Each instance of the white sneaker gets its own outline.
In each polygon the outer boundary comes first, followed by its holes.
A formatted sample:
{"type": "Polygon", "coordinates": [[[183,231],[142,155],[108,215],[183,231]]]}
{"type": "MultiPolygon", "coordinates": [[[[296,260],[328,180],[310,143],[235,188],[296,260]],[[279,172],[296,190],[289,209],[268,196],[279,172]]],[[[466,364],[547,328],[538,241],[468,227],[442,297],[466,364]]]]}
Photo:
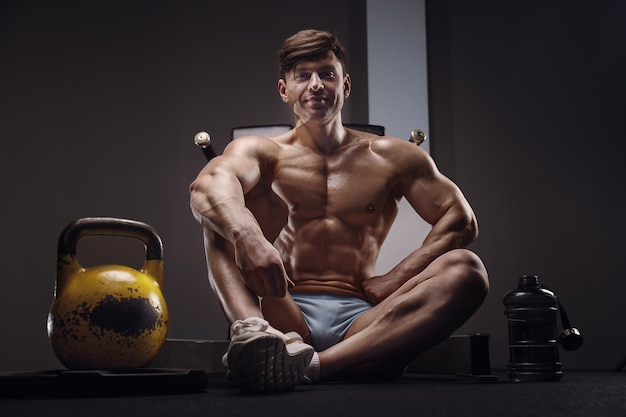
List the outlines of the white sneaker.
{"type": "Polygon", "coordinates": [[[293,390],[304,378],[307,369],[311,361],[314,351],[313,347],[304,343],[302,338],[295,331],[284,334],[270,326],[268,322],[260,318],[249,318],[243,321],[239,320],[233,323],[230,330],[231,340],[227,353],[223,356],[223,364],[228,367],[230,376],[234,382],[240,385],[244,392],[272,392],[293,390]]]}

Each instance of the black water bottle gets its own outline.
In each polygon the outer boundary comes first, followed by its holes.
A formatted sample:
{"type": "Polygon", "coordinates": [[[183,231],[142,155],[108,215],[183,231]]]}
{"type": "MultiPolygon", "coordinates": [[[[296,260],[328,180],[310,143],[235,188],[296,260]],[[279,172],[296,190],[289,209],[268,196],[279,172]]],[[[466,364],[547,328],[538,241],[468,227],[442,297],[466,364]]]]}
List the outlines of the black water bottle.
{"type": "Polygon", "coordinates": [[[556,316],[558,311],[558,301],[554,293],[542,287],[537,276],[521,276],[518,287],[505,295],[503,302],[508,323],[509,337],[510,360],[508,364],[508,378],[515,382],[556,381],[562,379],[562,365],[559,360],[557,336],[556,316]]]}

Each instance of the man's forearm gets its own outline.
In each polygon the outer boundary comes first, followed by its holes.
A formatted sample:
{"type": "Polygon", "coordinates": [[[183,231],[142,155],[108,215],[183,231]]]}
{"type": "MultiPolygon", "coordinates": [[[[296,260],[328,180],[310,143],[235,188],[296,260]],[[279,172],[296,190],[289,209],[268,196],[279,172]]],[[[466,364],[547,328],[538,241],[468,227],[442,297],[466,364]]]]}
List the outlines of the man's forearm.
{"type": "Polygon", "coordinates": [[[478,234],[477,224],[474,215],[466,210],[453,208],[448,211],[433,227],[424,240],[423,244],[404,259],[390,271],[390,274],[397,276],[399,281],[403,283],[424,270],[430,263],[443,254],[451,250],[465,247],[475,240],[478,234]]]}
{"type": "Polygon", "coordinates": [[[190,203],[193,215],[202,225],[217,233],[233,244],[242,236],[257,232],[263,234],[255,218],[245,205],[245,199],[241,186],[237,180],[215,174],[209,176],[195,181],[190,187],[191,193],[190,203]]]}
{"type": "Polygon", "coordinates": [[[449,212],[436,223],[420,247],[411,253],[387,273],[381,276],[373,277],[364,281],[363,286],[366,296],[372,303],[377,304],[397,290],[409,280],[420,273],[437,258],[448,251],[466,246],[477,236],[476,223],[472,213],[460,211],[459,213],[449,212]]]}

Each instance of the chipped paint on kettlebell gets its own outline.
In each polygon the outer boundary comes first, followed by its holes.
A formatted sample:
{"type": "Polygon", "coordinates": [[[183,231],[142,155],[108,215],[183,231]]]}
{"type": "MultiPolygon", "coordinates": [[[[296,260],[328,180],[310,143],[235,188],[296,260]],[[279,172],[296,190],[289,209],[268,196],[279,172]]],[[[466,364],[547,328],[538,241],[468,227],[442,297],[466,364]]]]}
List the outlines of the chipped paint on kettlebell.
{"type": "Polygon", "coordinates": [[[89,325],[92,327],[100,327],[128,337],[138,336],[142,333],[152,331],[158,326],[162,325],[160,315],[152,306],[149,299],[143,298],[134,298],[130,297],[118,299],[108,295],[99,301],[93,309],[89,318],[89,325]],[[135,320],[127,320],[128,317],[135,317],[135,320]]]}

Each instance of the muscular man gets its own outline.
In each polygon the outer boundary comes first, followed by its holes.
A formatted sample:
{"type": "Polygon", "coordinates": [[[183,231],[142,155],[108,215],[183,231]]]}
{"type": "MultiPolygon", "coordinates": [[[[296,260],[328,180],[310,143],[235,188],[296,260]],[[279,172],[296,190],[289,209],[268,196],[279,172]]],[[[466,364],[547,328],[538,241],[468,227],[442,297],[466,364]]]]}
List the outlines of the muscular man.
{"type": "Polygon", "coordinates": [[[479,258],[465,247],[478,236],[475,215],[458,187],[440,173],[429,155],[409,141],[390,137],[383,137],[344,128],[340,111],[351,90],[351,78],[346,71],[344,50],[333,34],[307,29],[287,38],[280,52],[279,95],[293,110],[296,128],[273,138],[245,137],[231,141],[222,154],[209,162],[191,185],[191,206],[195,217],[203,224],[211,284],[231,325],[231,344],[224,359],[232,378],[246,391],[290,390],[303,380],[314,382],[331,378],[393,379],[399,376],[413,357],[447,338],[475,312],[488,292],[487,272],[479,258]],[[433,227],[422,244],[386,274],[375,275],[375,265],[379,251],[396,215],[402,197],[433,227]]]}

